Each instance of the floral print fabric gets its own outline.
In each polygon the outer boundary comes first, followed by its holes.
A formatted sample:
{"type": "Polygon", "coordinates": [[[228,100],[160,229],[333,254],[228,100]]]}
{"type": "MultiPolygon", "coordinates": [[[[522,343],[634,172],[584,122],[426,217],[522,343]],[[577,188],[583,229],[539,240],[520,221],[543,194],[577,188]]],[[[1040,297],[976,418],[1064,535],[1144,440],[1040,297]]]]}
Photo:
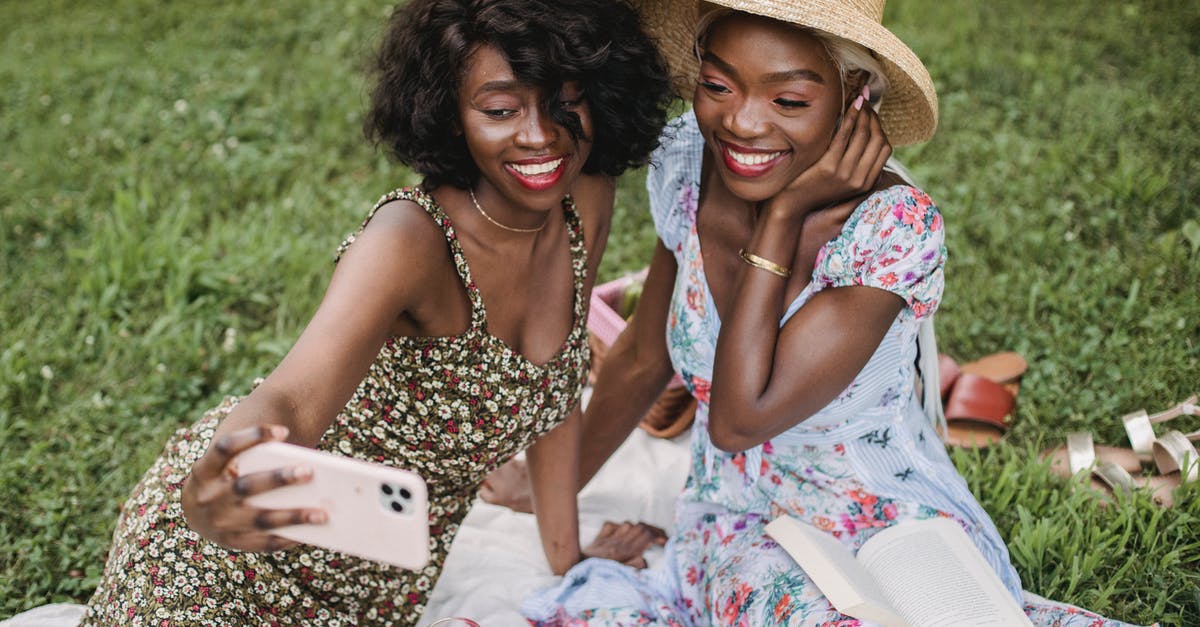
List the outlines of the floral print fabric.
{"type": "MultiPolygon", "coordinates": [[[[534,625],[859,625],[859,621],[838,613],[790,557],[762,529],[784,513],[824,530],[855,551],[877,531],[903,521],[939,517],[954,520],[965,530],[1013,597],[1022,599],[1020,582],[998,533],[953,466],[916,400],[914,364],[918,323],[936,311],[943,289],[944,246],[942,217],[928,196],[911,186],[896,186],[872,194],[851,214],[841,233],[819,251],[811,282],[781,317],[781,326],[820,290],[860,284],[896,293],[906,304],[867,365],[837,398],[811,418],[754,449],[730,454],[715,447],[707,435],[709,391],[720,322],[707,283],[695,224],[703,142],[690,113],[667,132],[648,180],[653,218],[661,241],[676,256],[677,272],[665,336],[673,365],[699,403],[691,440],[691,470],[676,510],[675,530],[659,569],[640,571],[606,560],[588,559],[568,572],[560,585],[527,598],[522,610],[534,625]]],[[[1063,606],[1028,606],[1028,614],[1039,624],[1107,624],[1094,615],[1063,606]]]]}
{"type": "MultiPolygon", "coordinates": [[[[586,304],[583,295],[586,259],[581,228],[570,197],[562,203],[569,231],[574,279],[574,325],[561,351],[547,365],[535,365],[487,332],[486,312],[451,223],[432,197],[418,189],[401,189],[384,196],[370,214],[390,200],[417,202],[442,228],[473,310],[470,328],[458,336],[424,338],[392,337],[381,349],[363,381],[318,444],[317,449],[418,472],[428,482],[431,562],[422,571],[407,571],[307,545],[275,553],[243,553],[222,548],[194,534],[183,519],[179,497],[186,474],[208,446],[220,421],[238,402],[230,397],[192,426],[178,431],[124,505],[101,584],[91,600],[83,625],[326,625],[409,625],[418,621],[458,528],[486,474],[562,421],[576,404],[587,373],[586,304]]],[[[351,235],[339,250],[339,256],[355,239],[351,235]]]]}

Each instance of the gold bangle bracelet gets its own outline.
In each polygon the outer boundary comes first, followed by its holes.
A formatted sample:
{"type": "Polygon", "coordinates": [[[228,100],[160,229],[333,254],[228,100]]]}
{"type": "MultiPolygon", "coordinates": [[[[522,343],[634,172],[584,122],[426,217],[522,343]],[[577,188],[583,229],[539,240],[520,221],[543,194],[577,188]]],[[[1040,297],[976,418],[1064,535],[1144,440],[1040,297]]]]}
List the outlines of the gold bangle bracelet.
{"type": "Polygon", "coordinates": [[[763,270],[780,277],[787,278],[791,276],[792,272],[789,268],[784,267],[752,253],[747,252],[745,249],[739,249],[739,257],[746,263],[756,268],[763,270]]]}

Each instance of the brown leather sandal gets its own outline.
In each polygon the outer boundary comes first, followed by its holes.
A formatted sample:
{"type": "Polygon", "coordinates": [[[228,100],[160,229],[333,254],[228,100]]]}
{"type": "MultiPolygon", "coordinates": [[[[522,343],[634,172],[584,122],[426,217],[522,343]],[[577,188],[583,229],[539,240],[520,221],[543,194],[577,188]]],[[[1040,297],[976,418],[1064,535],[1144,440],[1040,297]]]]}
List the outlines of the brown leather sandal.
{"type": "Polygon", "coordinates": [[[939,374],[945,409],[946,425],[945,441],[948,445],[969,448],[982,448],[998,442],[1010,429],[1021,378],[1028,368],[1026,360],[1015,352],[1002,352],[986,356],[978,360],[959,366],[953,359],[941,354],[939,358],[939,374]]]}
{"type": "Polygon", "coordinates": [[[994,353],[983,357],[977,360],[960,366],[961,372],[965,374],[973,374],[987,378],[1005,387],[1015,398],[1018,394],[1021,379],[1028,369],[1028,363],[1021,355],[1015,352],[1008,351],[994,353]]]}
{"type": "Polygon", "coordinates": [[[1015,405],[1015,398],[1004,386],[982,376],[963,373],[955,384],[945,407],[947,430],[945,441],[952,446],[971,448],[982,448],[998,442],[1009,430],[1015,405]]]}

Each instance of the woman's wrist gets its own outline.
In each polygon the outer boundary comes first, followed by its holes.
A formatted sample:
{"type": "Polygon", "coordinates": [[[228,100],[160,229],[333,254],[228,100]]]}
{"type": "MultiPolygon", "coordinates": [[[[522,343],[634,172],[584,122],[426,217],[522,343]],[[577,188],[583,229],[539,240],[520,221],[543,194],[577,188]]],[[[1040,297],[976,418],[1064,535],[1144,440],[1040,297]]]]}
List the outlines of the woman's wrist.
{"type": "Polygon", "coordinates": [[[802,226],[806,218],[821,207],[810,202],[799,193],[789,193],[785,190],[779,194],[762,202],[759,215],[759,222],[765,221],[774,225],[791,226],[798,229],[802,226]]]}
{"type": "Polygon", "coordinates": [[[548,557],[552,572],[558,575],[561,575],[590,556],[585,553],[582,548],[577,548],[573,554],[565,554],[552,558],[548,557]]]}
{"type": "Polygon", "coordinates": [[[789,268],[793,261],[795,243],[801,238],[805,224],[810,212],[796,211],[794,206],[790,208],[764,207],[757,220],[754,234],[742,251],[737,251],[741,260],[749,265],[764,269],[789,268]],[[756,259],[765,260],[765,263],[755,263],[756,259]]]}
{"type": "Polygon", "coordinates": [[[739,249],[739,255],[743,262],[753,267],[785,279],[791,276],[792,272],[790,268],[775,263],[763,257],[747,251],[744,249],[739,249]]]}

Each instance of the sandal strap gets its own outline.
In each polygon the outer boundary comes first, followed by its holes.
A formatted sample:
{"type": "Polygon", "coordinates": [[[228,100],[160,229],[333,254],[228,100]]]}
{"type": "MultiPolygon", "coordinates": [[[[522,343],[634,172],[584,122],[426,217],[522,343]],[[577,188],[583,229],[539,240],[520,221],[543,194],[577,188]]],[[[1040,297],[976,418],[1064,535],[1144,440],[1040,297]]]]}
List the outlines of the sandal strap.
{"type": "Polygon", "coordinates": [[[1197,395],[1192,395],[1180,403],[1168,409],[1150,416],[1145,410],[1139,410],[1121,417],[1123,423],[1133,449],[1142,460],[1149,460],[1152,455],[1153,445],[1157,437],[1153,429],[1152,424],[1168,421],[1183,415],[1200,415],[1200,408],[1197,404],[1200,399],[1197,395]]]}
{"type": "Polygon", "coordinates": [[[1149,417],[1150,422],[1155,423],[1164,422],[1185,415],[1196,415],[1198,411],[1197,403],[1198,399],[1197,395],[1192,395],[1183,401],[1167,409],[1153,415],[1149,417]]]}
{"type": "Polygon", "coordinates": [[[1120,491],[1128,494],[1135,490],[1135,483],[1133,478],[1128,471],[1119,465],[1113,462],[1103,462],[1093,469],[1092,474],[1098,478],[1115,491],[1120,491]]]}
{"type": "Polygon", "coordinates": [[[1161,475],[1180,471],[1182,483],[1196,480],[1200,475],[1200,454],[1195,447],[1183,433],[1172,430],[1156,440],[1153,445],[1153,457],[1161,475]]]}
{"type": "Polygon", "coordinates": [[[1068,434],[1066,441],[1069,467],[1072,475],[1076,474],[1085,469],[1091,468],[1096,461],[1096,454],[1092,434],[1088,432],[1074,432],[1068,434]]]}
{"type": "Polygon", "coordinates": [[[1141,458],[1148,458],[1151,454],[1154,442],[1156,438],[1149,416],[1145,410],[1139,410],[1121,417],[1123,424],[1133,450],[1141,458]]]}

